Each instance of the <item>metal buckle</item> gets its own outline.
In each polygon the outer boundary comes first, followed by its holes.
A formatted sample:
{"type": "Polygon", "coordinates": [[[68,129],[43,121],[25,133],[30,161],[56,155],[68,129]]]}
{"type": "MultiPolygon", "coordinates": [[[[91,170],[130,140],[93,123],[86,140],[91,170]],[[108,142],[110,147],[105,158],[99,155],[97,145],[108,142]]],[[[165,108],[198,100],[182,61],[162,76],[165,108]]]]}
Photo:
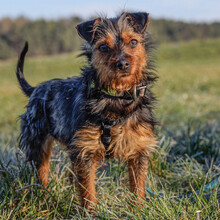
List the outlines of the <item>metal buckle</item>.
{"type": "Polygon", "coordinates": [[[147,87],[147,85],[139,87],[138,86],[137,90],[146,89],[147,87]]]}
{"type": "Polygon", "coordinates": [[[135,83],[133,94],[134,101],[137,102],[139,101],[139,95],[137,95],[137,91],[140,90],[148,88],[147,87],[147,85],[143,86],[141,86],[137,88],[137,86],[135,83]]]}
{"type": "Polygon", "coordinates": [[[139,98],[137,95],[137,85],[135,84],[133,93],[133,97],[135,102],[138,102],[139,98]]]}

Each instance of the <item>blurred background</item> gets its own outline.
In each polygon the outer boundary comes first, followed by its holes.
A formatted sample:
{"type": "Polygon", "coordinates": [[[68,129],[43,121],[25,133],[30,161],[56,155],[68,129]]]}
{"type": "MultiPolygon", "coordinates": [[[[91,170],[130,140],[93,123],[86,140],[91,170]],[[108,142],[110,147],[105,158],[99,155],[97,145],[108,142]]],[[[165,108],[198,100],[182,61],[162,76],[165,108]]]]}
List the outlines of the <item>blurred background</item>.
{"type": "Polygon", "coordinates": [[[66,0],[62,1],[40,0],[36,2],[31,2],[27,0],[20,1],[10,0],[1,3],[0,12],[0,59],[7,59],[17,55],[21,49],[25,40],[29,41],[32,48],[29,55],[50,55],[60,53],[72,52],[78,49],[81,42],[79,38],[76,34],[75,26],[83,20],[102,15],[109,17],[117,16],[123,11],[142,11],[149,12],[151,20],[150,30],[161,43],[168,42],[174,42],[187,41],[195,39],[213,39],[220,37],[220,28],[219,24],[220,18],[219,10],[220,6],[220,2],[216,0],[207,1],[203,0],[195,0],[177,1],[173,0],[149,1],[140,0],[135,3],[131,0],[116,1],[118,0],[106,1],[97,0],[93,1],[84,0],[82,1],[76,1],[66,0]]]}
{"type": "MultiPolygon", "coordinates": [[[[19,122],[18,118],[24,111],[28,100],[22,93],[16,80],[15,71],[17,59],[25,41],[29,41],[29,49],[25,64],[25,77],[32,86],[53,78],[62,78],[80,75],[80,70],[86,63],[84,59],[76,57],[80,52],[81,39],[77,34],[75,27],[78,23],[101,15],[111,17],[118,15],[123,11],[142,11],[150,13],[150,24],[148,30],[159,44],[155,56],[159,78],[153,89],[158,100],[154,112],[160,124],[156,129],[157,136],[160,146],[159,155],[155,156],[152,165],[152,174],[160,189],[162,183],[169,192],[183,192],[190,190],[189,182],[194,186],[199,186],[219,175],[220,171],[220,51],[220,0],[187,0],[183,1],[167,0],[113,0],[109,1],[93,0],[83,0],[79,1],[71,0],[42,0],[34,1],[24,0],[20,1],[14,0],[0,1],[0,172],[14,172],[13,167],[20,167],[20,161],[5,158],[14,158],[14,154],[10,153],[11,149],[16,149],[19,132],[19,122]]],[[[187,213],[191,209],[180,204],[183,219],[192,219],[196,216],[190,214],[185,218],[183,213],[187,213]]],[[[8,187],[7,178],[0,180],[0,188],[10,191],[8,187]]],[[[165,214],[167,209],[163,209],[158,217],[169,218],[165,214]]],[[[217,200],[214,201],[206,207],[217,207],[217,200]]],[[[4,212],[8,219],[7,213],[11,213],[11,207],[4,212]]],[[[203,213],[204,219],[209,212],[208,208],[203,213]]],[[[211,208],[209,213],[217,213],[216,209],[211,208]]],[[[177,210],[172,217],[177,218],[179,212],[177,210]]],[[[198,209],[202,209],[203,203],[199,202],[198,209]]],[[[39,208],[39,216],[45,212],[39,208]]],[[[116,175],[113,170],[109,176],[116,175]]],[[[14,216],[22,218],[16,212],[14,216]]],[[[54,161],[54,167],[59,163],[54,161]]],[[[7,206],[7,200],[2,204],[7,206]]],[[[49,212],[45,216],[51,217],[49,212]]],[[[63,218],[69,215],[62,214],[63,218]]]]}
{"type": "Polygon", "coordinates": [[[0,115],[0,129],[4,129],[19,126],[16,122],[17,116],[23,112],[26,101],[17,86],[14,72],[16,61],[25,41],[29,41],[30,49],[27,56],[31,58],[25,64],[26,77],[33,85],[44,80],[48,80],[54,77],[66,77],[79,74],[79,69],[84,64],[83,59],[76,58],[82,42],[75,29],[76,25],[82,21],[103,15],[109,17],[115,16],[124,11],[145,11],[150,13],[150,24],[148,30],[159,43],[158,51],[156,51],[159,80],[155,87],[155,92],[159,100],[156,111],[159,121],[163,124],[171,123],[171,125],[187,121],[191,118],[210,119],[218,120],[220,105],[219,98],[220,90],[219,86],[220,80],[220,65],[219,61],[220,55],[220,2],[216,0],[196,0],[176,1],[172,0],[150,1],[114,0],[105,2],[100,0],[89,1],[87,0],[77,1],[65,0],[61,1],[55,0],[41,0],[33,2],[27,0],[19,1],[12,0],[1,2],[0,13],[0,72],[1,76],[0,89],[0,102],[1,106],[0,115]]]}
{"type": "Polygon", "coordinates": [[[21,92],[17,83],[15,75],[15,68],[18,56],[26,40],[29,42],[29,50],[25,64],[25,76],[32,86],[49,79],[57,77],[68,77],[80,74],[80,68],[86,64],[84,58],[77,58],[82,40],[77,33],[75,27],[80,22],[100,16],[114,17],[124,11],[145,11],[150,13],[150,24],[148,30],[158,43],[158,48],[155,54],[159,79],[153,89],[159,100],[154,111],[161,125],[157,129],[178,130],[176,127],[195,121],[202,123],[212,123],[219,124],[220,116],[220,41],[220,2],[216,0],[189,0],[177,2],[173,0],[149,1],[142,0],[134,2],[130,0],[114,0],[105,2],[100,0],[89,1],[87,0],[77,1],[65,0],[61,1],[55,0],[42,0],[31,2],[27,0],[19,1],[12,0],[1,2],[0,13],[0,101],[0,130],[2,134],[15,133],[16,136],[20,127],[18,117],[24,110],[27,100],[21,92]]]}
{"type": "Polygon", "coordinates": [[[0,101],[0,128],[1,134],[12,134],[17,135],[19,128],[18,116],[23,113],[27,100],[20,90],[15,77],[15,68],[18,56],[26,40],[29,42],[29,50],[25,64],[25,77],[33,86],[51,78],[59,78],[68,77],[80,74],[80,68],[86,64],[84,59],[76,57],[80,52],[80,47],[82,40],[77,33],[75,27],[80,22],[100,16],[114,17],[118,15],[123,11],[144,11],[150,13],[150,24],[148,30],[158,43],[158,48],[155,54],[159,79],[153,89],[158,98],[158,102],[155,109],[155,113],[160,123],[158,130],[166,130],[179,131],[180,126],[184,126],[190,123],[213,123],[219,125],[220,117],[220,15],[220,2],[216,0],[194,0],[178,1],[170,0],[150,1],[114,0],[105,2],[100,0],[89,1],[87,0],[77,1],[65,0],[61,1],[55,0],[42,0],[31,2],[27,0],[19,1],[12,0],[1,2],[0,13],[0,101]]]}

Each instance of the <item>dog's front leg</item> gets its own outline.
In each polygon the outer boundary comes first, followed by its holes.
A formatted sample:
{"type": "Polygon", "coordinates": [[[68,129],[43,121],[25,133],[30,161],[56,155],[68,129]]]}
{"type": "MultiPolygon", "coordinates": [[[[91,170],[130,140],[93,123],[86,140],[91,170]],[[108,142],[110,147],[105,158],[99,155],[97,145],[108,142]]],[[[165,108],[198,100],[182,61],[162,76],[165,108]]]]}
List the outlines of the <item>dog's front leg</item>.
{"type": "Polygon", "coordinates": [[[131,192],[135,194],[140,198],[144,198],[145,196],[145,178],[148,167],[148,157],[145,156],[140,153],[138,153],[138,154],[129,159],[128,160],[127,162],[129,175],[130,189],[131,192]]]}
{"type": "Polygon", "coordinates": [[[75,173],[77,178],[77,182],[76,182],[79,193],[81,200],[81,205],[87,209],[91,210],[95,208],[95,204],[97,204],[96,194],[95,185],[96,174],[97,166],[97,162],[92,159],[84,159],[86,160],[74,161],[73,166],[73,170],[75,173]]]}

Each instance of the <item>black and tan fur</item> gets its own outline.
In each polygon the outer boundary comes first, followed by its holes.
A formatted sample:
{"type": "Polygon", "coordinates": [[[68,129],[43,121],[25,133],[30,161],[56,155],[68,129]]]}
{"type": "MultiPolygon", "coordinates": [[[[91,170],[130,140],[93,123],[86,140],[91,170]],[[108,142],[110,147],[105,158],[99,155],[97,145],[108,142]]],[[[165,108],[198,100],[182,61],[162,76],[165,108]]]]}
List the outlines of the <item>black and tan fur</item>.
{"type": "Polygon", "coordinates": [[[109,19],[105,18],[99,18],[79,24],[77,30],[80,36],[87,41],[83,53],[88,59],[88,66],[83,69],[82,76],[65,79],[56,79],[45,82],[36,87],[31,87],[24,78],[23,71],[24,58],[28,48],[27,43],[21,54],[17,68],[17,77],[23,91],[30,98],[26,111],[21,117],[21,125],[20,146],[26,150],[28,160],[35,162],[41,180],[44,186],[48,185],[49,161],[52,150],[52,143],[55,139],[67,147],[72,163],[74,173],[75,172],[82,205],[89,209],[97,202],[95,187],[96,171],[98,162],[104,160],[106,156],[119,158],[125,160],[128,166],[131,193],[132,192],[143,198],[144,194],[145,177],[148,166],[148,160],[156,145],[154,134],[155,121],[152,112],[152,106],[155,99],[151,93],[150,88],[155,79],[151,56],[152,45],[149,34],[146,30],[149,22],[149,15],[145,13],[123,13],[121,16],[109,19]]]}

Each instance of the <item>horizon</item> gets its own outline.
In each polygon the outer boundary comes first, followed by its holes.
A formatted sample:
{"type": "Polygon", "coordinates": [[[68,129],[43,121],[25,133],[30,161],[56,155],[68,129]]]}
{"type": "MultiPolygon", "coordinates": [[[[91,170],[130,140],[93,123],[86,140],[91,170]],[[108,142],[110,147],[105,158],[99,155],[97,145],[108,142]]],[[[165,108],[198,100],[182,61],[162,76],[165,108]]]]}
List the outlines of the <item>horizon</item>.
{"type": "Polygon", "coordinates": [[[152,19],[164,19],[168,20],[181,21],[189,23],[209,23],[220,22],[220,15],[219,11],[220,7],[220,2],[217,0],[211,0],[208,2],[204,0],[189,0],[178,2],[174,0],[163,0],[152,2],[148,0],[140,0],[134,3],[130,0],[113,0],[110,2],[104,2],[100,0],[89,1],[85,0],[75,3],[75,1],[67,0],[60,1],[56,0],[38,0],[38,2],[31,2],[27,0],[23,0],[22,4],[15,0],[10,0],[10,4],[7,2],[2,2],[0,10],[0,19],[7,17],[14,19],[21,17],[24,17],[31,20],[45,19],[46,20],[58,20],[62,18],[79,17],[84,20],[93,17],[99,16],[104,14],[108,17],[114,17],[121,11],[144,11],[149,12],[152,19]]]}
{"type": "MultiPolygon", "coordinates": [[[[4,19],[9,19],[14,20],[22,18],[26,19],[32,22],[39,20],[51,21],[55,21],[55,22],[62,19],[68,19],[66,20],[73,18],[78,18],[82,20],[83,21],[89,20],[99,16],[101,15],[92,15],[88,18],[87,19],[82,16],[73,14],[65,17],[63,16],[55,18],[44,18],[46,17],[33,18],[23,15],[19,15],[16,17],[4,16],[6,17],[0,17],[0,21],[4,19]]],[[[154,17],[150,16],[150,21],[151,19],[156,20],[165,20],[175,22],[181,22],[191,24],[189,23],[200,24],[206,24],[210,25],[214,23],[220,23],[220,20],[206,21],[190,21],[177,19],[173,18],[161,17],[154,17]]],[[[118,16],[116,15],[114,16],[109,16],[106,18],[112,18],[118,16]]]]}

